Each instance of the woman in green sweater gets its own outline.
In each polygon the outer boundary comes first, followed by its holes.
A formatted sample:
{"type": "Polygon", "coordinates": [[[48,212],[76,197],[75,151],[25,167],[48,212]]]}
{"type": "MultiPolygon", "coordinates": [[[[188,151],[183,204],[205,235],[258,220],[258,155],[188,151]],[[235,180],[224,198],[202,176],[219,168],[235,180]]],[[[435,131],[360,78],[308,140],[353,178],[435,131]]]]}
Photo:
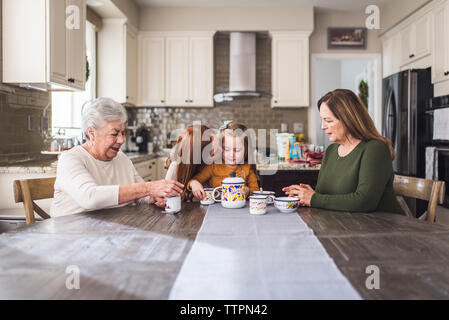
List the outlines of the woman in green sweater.
{"type": "Polygon", "coordinates": [[[387,211],[385,212],[403,213],[396,199],[393,187],[394,174],[392,167],[394,152],[391,142],[377,131],[374,124],[362,102],[351,90],[338,89],[328,93],[318,101],[318,107],[322,121],[322,128],[328,135],[331,143],[325,152],[315,191],[308,185],[303,184],[290,186],[283,189],[287,195],[298,197],[301,205],[333,210],[356,212],[387,211]]]}

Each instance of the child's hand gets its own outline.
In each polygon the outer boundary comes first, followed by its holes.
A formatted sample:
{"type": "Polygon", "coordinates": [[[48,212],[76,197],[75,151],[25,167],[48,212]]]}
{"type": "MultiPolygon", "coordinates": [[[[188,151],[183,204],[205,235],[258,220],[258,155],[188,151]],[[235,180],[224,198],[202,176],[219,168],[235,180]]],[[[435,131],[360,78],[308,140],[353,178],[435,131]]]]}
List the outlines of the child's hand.
{"type": "Polygon", "coordinates": [[[194,180],[190,182],[190,187],[194,196],[200,200],[203,200],[205,196],[204,188],[203,187],[201,183],[196,180],[194,180]]]}
{"type": "Polygon", "coordinates": [[[246,198],[248,198],[250,191],[248,187],[245,187],[244,189],[246,198]]]}

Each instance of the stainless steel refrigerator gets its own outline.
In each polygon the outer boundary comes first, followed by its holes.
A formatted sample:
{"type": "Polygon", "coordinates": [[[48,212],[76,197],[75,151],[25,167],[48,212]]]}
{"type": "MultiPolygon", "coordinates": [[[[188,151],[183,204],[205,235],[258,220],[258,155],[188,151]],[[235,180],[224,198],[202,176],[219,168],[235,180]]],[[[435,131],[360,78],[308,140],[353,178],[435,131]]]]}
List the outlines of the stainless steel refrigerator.
{"type": "MultiPolygon", "coordinates": [[[[396,155],[393,161],[393,169],[396,174],[425,178],[425,147],[431,139],[429,130],[426,124],[426,109],[433,95],[433,86],[431,82],[431,68],[426,69],[412,69],[399,72],[383,79],[383,107],[382,134],[392,141],[396,155]]],[[[418,216],[425,212],[421,207],[425,207],[424,203],[416,205],[415,201],[409,201],[409,208],[418,216]]]]}

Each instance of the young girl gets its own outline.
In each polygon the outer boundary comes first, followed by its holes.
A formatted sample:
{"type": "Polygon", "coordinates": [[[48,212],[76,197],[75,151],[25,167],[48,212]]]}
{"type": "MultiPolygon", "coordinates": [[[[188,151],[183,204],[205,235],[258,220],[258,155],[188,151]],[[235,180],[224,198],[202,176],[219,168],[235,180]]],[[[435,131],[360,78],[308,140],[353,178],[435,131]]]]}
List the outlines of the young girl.
{"type": "Polygon", "coordinates": [[[221,186],[222,180],[230,176],[230,172],[235,172],[236,176],[243,178],[246,182],[245,192],[247,196],[254,191],[259,190],[256,173],[254,166],[248,164],[248,139],[244,132],[248,129],[243,125],[230,121],[220,128],[222,139],[222,154],[223,164],[213,163],[207,166],[190,180],[186,188],[192,191],[193,195],[197,198],[201,200],[205,197],[203,183],[207,182],[213,188],[221,186]]]}
{"type": "Polygon", "coordinates": [[[194,154],[194,138],[196,135],[199,139],[201,148],[201,155],[205,147],[213,141],[212,137],[206,138],[203,137],[205,132],[210,129],[206,126],[202,125],[200,126],[188,126],[178,138],[177,143],[172,150],[172,154],[167,159],[165,169],[167,169],[165,180],[175,180],[182,183],[185,186],[181,195],[181,201],[192,201],[193,195],[191,191],[186,189],[187,182],[188,182],[206,166],[202,160],[200,164],[195,164],[193,160],[194,154]],[[187,154],[183,154],[184,150],[187,154]]]}

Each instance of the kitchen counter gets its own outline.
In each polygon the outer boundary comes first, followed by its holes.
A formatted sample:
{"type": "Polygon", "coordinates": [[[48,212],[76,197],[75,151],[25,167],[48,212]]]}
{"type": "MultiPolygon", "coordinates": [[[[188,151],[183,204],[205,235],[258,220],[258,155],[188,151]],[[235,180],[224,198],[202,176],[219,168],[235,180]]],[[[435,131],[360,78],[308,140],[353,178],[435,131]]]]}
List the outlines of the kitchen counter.
{"type": "Polygon", "coordinates": [[[276,170],[287,171],[319,171],[321,166],[320,164],[315,166],[309,167],[307,164],[303,163],[289,163],[282,162],[278,163],[257,163],[255,168],[259,171],[272,171],[276,170]]]}
{"type": "MultiPolygon", "coordinates": [[[[0,174],[39,174],[43,173],[56,174],[57,163],[57,159],[53,158],[49,159],[46,159],[29,161],[11,164],[7,164],[0,166],[0,174]]],[[[163,152],[150,154],[146,153],[130,152],[132,153],[125,153],[130,159],[134,164],[141,162],[146,161],[152,160],[160,157],[164,157],[169,156],[163,152]]]]}
{"type": "Polygon", "coordinates": [[[43,173],[56,173],[57,159],[46,159],[44,160],[36,160],[0,166],[0,174],[31,174],[38,173],[36,174],[43,173]]]}

